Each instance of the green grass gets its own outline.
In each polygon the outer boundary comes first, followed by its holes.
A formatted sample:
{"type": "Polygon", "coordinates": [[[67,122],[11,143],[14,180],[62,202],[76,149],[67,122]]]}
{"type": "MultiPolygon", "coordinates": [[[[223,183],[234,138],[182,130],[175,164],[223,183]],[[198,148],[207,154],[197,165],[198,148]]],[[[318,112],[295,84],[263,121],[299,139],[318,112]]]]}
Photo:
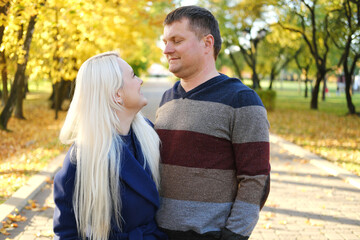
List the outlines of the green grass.
{"type": "MultiPolygon", "coordinates": [[[[275,88],[274,88],[277,92],[277,98],[278,107],[284,109],[293,109],[295,106],[297,109],[308,110],[310,107],[311,94],[309,90],[308,94],[308,98],[304,98],[304,84],[300,85],[300,90],[297,82],[284,82],[281,87],[280,83],[275,84],[275,88]]],[[[328,83],[329,93],[326,97],[325,101],[322,100],[322,92],[319,92],[318,105],[319,111],[328,113],[338,115],[338,116],[346,114],[348,112],[346,100],[344,91],[338,95],[336,93],[336,83],[328,83]]],[[[360,111],[360,92],[355,92],[352,96],[353,105],[354,104],[358,111],[360,111]]]]}

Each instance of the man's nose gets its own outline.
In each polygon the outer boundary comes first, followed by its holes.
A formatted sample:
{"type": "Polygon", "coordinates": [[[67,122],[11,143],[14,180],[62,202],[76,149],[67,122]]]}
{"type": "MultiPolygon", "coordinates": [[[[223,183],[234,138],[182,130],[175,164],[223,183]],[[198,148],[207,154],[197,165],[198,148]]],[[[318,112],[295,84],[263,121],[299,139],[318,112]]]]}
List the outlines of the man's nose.
{"type": "Polygon", "coordinates": [[[166,54],[170,54],[174,52],[174,48],[173,48],[172,44],[168,43],[167,45],[166,43],[163,53],[166,54]]]}

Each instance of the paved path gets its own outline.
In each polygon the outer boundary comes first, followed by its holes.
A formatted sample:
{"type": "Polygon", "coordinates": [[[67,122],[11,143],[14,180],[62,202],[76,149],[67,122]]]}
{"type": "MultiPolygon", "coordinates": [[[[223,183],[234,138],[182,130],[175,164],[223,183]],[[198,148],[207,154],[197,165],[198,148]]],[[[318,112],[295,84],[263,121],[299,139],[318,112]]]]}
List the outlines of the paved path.
{"type": "MultiPolygon", "coordinates": [[[[297,239],[316,240],[360,240],[360,183],[359,178],[341,170],[316,156],[272,134],[271,139],[271,160],[272,170],[271,191],[267,202],[260,215],[260,219],[252,235],[250,240],[293,240],[297,239]]],[[[52,191],[52,184],[47,184],[34,198],[40,206],[47,206],[47,210],[39,212],[23,210],[22,214],[27,217],[27,221],[18,223],[19,227],[8,232],[12,234],[6,237],[10,239],[22,240],[45,239],[52,239],[52,217],[54,206],[52,191]]],[[[144,93],[149,99],[150,95],[158,95],[157,91],[162,91],[166,84],[156,83],[161,90],[149,87],[144,93]]],[[[156,117],[153,111],[157,108],[151,105],[149,110],[144,109],[144,114],[152,120],[156,117]]],[[[157,104],[158,99],[150,97],[149,105],[157,104]]],[[[0,234],[0,240],[7,238],[0,234]]]]}

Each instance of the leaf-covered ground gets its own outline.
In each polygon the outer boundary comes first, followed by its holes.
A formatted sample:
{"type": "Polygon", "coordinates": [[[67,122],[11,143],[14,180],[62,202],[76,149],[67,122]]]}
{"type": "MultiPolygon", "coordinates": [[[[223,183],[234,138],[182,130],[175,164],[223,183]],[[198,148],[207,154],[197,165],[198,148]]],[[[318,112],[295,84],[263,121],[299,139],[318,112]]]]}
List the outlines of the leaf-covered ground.
{"type": "Polygon", "coordinates": [[[26,120],[20,120],[13,117],[9,120],[8,128],[12,132],[0,131],[0,204],[8,198],[28,180],[31,176],[45,167],[47,163],[61,152],[68,148],[58,142],[58,137],[66,112],[60,112],[58,120],[54,120],[54,110],[49,109],[48,94],[40,93],[29,93],[24,103],[24,113],[26,120]]]}
{"type": "MultiPolygon", "coordinates": [[[[287,82],[282,85],[278,84],[277,90],[276,110],[272,112],[268,112],[268,116],[271,127],[270,131],[331,161],[360,176],[360,116],[347,115],[348,110],[346,104],[345,93],[336,94],[336,83],[328,83],[330,91],[325,101],[322,101],[320,92],[318,103],[318,110],[310,110],[310,97],[304,99],[303,85],[299,86],[296,82],[291,83],[287,82]]],[[[357,112],[360,112],[360,92],[357,92],[352,95],[352,100],[357,112]]]]}
{"type": "Polygon", "coordinates": [[[325,158],[336,163],[357,174],[360,175],[360,118],[357,116],[337,116],[326,113],[314,111],[290,110],[285,111],[277,110],[268,114],[272,132],[325,158]]]}

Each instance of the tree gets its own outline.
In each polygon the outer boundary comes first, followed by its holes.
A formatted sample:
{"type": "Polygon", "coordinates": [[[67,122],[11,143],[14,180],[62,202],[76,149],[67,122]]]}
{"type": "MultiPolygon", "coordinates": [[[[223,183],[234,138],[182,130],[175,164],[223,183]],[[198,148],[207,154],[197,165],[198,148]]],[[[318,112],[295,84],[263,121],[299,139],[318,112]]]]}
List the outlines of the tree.
{"type": "MultiPolygon", "coordinates": [[[[3,88],[2,97],[2,105],[5,105],[7,101],[8,97],[8,84],[7,71],[6,64],[5,49],[1,48],[0,51],[0,65],[2,81],[3,88]]],[[[10,1],[2,1],[0,4],[0,14],[2,17],[0,27],[0,46],[2,45],[4,34],[6,24],[6,20],[10,3],[10,1]]]]}
{"type": "Polygon", "coordinates": [[[352,101],[351,90],[352,76],[354,75],[356,64],[360,57],[360,49],[359,45],[360,39],[360,18],[356,18],[354,14],[352,14],[359,10],[359,0],[357,6],[349,0],[344,0],[339,7],[337,11],[334,11],[338,20],[334,22],[334,31],[330,32],[332,39],[334,43],[342,52],[340,60],[338,64],[343,66],[343,68],[345,79],[345,94],[347,102],[347,106],[350,114],[356,114],[356,110],[354,105],[352,101]]]}
{"type": "MultiPolygon", "coordinates": [[[[17,102],[19,108],[17,113],[17,117],[24,118],[22,112],[22,108],[23,92],[25,77],[25,72],[29,56],[29,52],[33,34],[35,27],[37,15],[38,14],[36,10],[39,6],[44,4],[44,2],[40,2],[35,5],[35,12],[30,12],[32,13],[28,24],[26,33],[22,48],[22,52],[24,55],[19,57],[17,64],[17,68],[11,90],[9,98],[0,116],[0,129],[7,129],[7,123],[11,116],[15,103],[17,102]]],[[[19,36],[20,40],[22,37],[22,29],[20,28],[21,32],[21,36],[19,36]]]]}
{"type": "Polygon", "coordinates": [[[303,38],[314,60],[317,71],[316,76],[316,80],[314,88],[312,92],[311,105],[310,104],[311,109],[318,109],[318,97],[321,81],[323,81],[327,72],[328,72],[332,69],[327,66],[328,55],[330,48],[329,44],[330,42],[330,37],[328,29],[330,17],[330,13],[332,12],[332,5],[326,1],[321,2],[318,0],[309,1],[303,0],[292,0],[288,1],[286,0],[281,3],[285,6],[289,6],[289,11],[286,15],[286,17],[295,16],[298,23],[296,26],[287,24],[286,18],[279,21],[279,23],[283,28],[300,34],[303,38]]]}
{"type": "Polygon", "coordinates": [[[65,95],[60,93],[62,84],[75,79],[79,66],[88,58],[103,51],[118,50],[123,58],[133,67],[135,73],[138,74],[145,70],[153,62],[158,60],[162,54],[156,43],[162,30],[162,21],[165,16],[165,9],[170,8],[170,0],[143,0],[133,1],[129,0],[119,1],[100,0],[96,1],[68,0],[51,0],[43,11],[40,17],[37,30],[34,35],[34,49],[31,53],[32,57],[29,63],[29,73],[31,79],[49,79],[55,87],[52,99],[56,118],[62,102],[65,95]]]}
{"type": "Polygon", "coordinates": [[[308,58],[309,52],[308,54],[307,48],[306,50],[303,42],[303,45],[300,46],[301,52],[301,53],[296,56],[295,57],[295,61],[298,68],[301,71],[305,78],[305,84],[304,97],[307,98],[308,96],[308,83],[310,82],[309,77],[309,73],[311,68],[313,64],[313,62],[312,58],[308,58]]]}
{"type": "Polygon", "coordinates": [[[240,68],[237,65],[237,61],[234,57],[237,51],[241,53],[245,62],[250,68],[252,72],[253,88],[260,88],[260,79],[259,79],[257,66],[258,48],[260,43],[265,37],[268,31],[268,24],[265,16],[268,6],[271,5],[273,1],[268,0],[254,1],[249,0],[239,1],[228,0],[224,1],[211,1],[202,3],[204,6],[212,10],[212,11],[219,21],[220,28],[222,35],[224,45],[229,52],[229,55],[238,72],[240,68]]]}
{"type": "MultiPolygon", "coordinates": [[[[0,28],[0,38],[2,26],[6,23],[6,28],[4,28],[0,51],[0,62],[6,62],[6,75],[13,80],[8,105],[3,108],[1,115],[2,128],[6,128],[7,122],[10,118],[16,102],[17,106],[16,114],[22,118],[22,99],[16,100],[16,96],[24,96],[25,79],[32,81],[51,81],[56,86],[54,97],[56,115],[60,109],[64,94],[63,86],[74,80],[81,64],[88,58],[98,53],[113,50],[118,50],[123,58],[133,67],[135,73],[139,73],[147,68],[153,61],[160,61],[161,51],[156,44],[162,29],[162,21],[166,12],[172,8],[171,0],[140,0],[136,1],[126,0],[122,1],[112,0],[87,1],[77,0],[48,0],[45,6],[38,1],[24,0],[11,1],[8,11],[8,18],[3,13],[0,28]]],[[[0,11],[4,11],[1,7],[5,1],[0,4],[0,11]]]]}
{"type": "Polygon", "coordinates": [[[264,74],[270,74],[270,80],[269,89],[272,89],[272,86],[275,79],[280,73],[296,56],[300,54],[302,50],[299,46],[299,42],[301,41],[297,35],[291,32],[282,29],[278,25],[274,24],[270,28],[269,34],[267,36],[264,40],[259,53],[259,61],[260,65],[263,70],[264,74]]]}

